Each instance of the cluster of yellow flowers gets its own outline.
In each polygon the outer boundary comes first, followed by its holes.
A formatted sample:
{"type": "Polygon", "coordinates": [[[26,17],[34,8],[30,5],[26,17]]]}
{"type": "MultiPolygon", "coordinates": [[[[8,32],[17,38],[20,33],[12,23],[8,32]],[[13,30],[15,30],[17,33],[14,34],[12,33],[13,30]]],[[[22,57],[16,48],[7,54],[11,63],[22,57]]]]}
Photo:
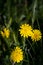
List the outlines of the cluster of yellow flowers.
{"type": "Polygon", "coordinates": [[[34,41],[39,41],[41,39],[42,35],[43,34],[39,31],[41,30],[35,29],[33,30],[31,26],[28,24],[22,24],[20,27],[19,32],[20,30],[20,35],[24,37],[25,39],[25,37],[28,38],[30,36],[33,42],[34,41]]]}
{"type": "Polygon", "coordinates": [[[6,28],[4,28],[2,32],[1,30],[1,35],[4,37],[9,38],[10,32],[10,30],[6,28]]]}
{"type": "MultiPolygon", "coordinates": [[[[38,41],[42,38],[42,34],[40,30],[36,29],[33,30],[33,29],[30,25],[25,23],[26,24],[22,24],[20,27],[19,32],[20,30],[20,35],[24,37],[25,38],[31,37],[32,41],[38,41]]],[[[4,37],[9,38],[10,32],[10,30],[6,28],[4,28],[2,32],[1,30],[1,35],[4,37]]]]}
{"type": "Polygon", "coordinates": [[[18,63],[23,60],[23,52],[21,48],[17,46],[11,53],[10,59],[14,62],[17,62],[18,63]]]}
{"type": "MultiPolygon", "coordinates": [[[[19,31],[21,36],[23,36],[25,38],[31,37],[32,41],[36,41],[35,42],[40,40],[42,37],[42,32],[41,34],[40,30],[36,29],[33,30],[33,29],[30,25],[25,23],[26,24],[22,24],[20,27],[19,31]]],[[[10,58],[13,62],[17,62],[18,63],[23,60],[23,52],[21,48],[17,46],[11,53],[10,58]]],[[[4,28],[2,32],[1,30],[1,35],[4,37],[9,38],[10,32],[10,30],[6,28],[4,28]]]]}

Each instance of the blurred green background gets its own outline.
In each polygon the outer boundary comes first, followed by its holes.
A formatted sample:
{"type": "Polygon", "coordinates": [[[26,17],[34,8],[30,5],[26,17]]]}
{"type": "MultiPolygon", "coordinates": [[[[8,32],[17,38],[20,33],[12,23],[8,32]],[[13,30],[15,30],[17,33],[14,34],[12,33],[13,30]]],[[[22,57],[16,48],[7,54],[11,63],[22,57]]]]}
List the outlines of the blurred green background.
{"type": "MultiPolygon", "coordinates": [[[[10,27],[8,28],[14,31],[12,32],[15,32],[16,39],[20,44],[21,42],[20,46],[22,46],[22,43],[23,39],[19,36],[18,31],[20,24],[24,23],[28,23],[34,27],[32,28],[40,29],[43,34],[43,0],[0,0],[0,32],[1,30],[4,26],[7,27],[5,26],[10,27]],[[12,20],[11,22],[9,21],[12,20]]],[[[35,51],[35,54],[32,49],[32,47],[29,53],[28,51],[26,52],[29,54],[25,54],[26,57],[25,58],[26,60],[21,63],[17,64],[14,65],[42,65],[43,65],[43,47],[42,40],[40,41],[38,41],[36,46],[36,44],[35,43],[33,47],[35,51]],[[26,61],[27,60],[29,61],[26,61]]],[[[14,48],[15,47],[14,43],[15,43],[13,40],[12,33],[11,31],[11,36],[9,40],[8,38],[8,41],[4,39],[3,38],[0,34],[0,65],[13,65],[10,61],[9,58],[10,53],[10,49],[14,48]]],[[[27,47],[26,49],[29,49],[31,47],[27,40],[26,39],[27,47]]],[[[32,42],[30,39],[31,43],[32,43],[32,42]]],[[[43,39],[43,37],[41,38],[43,39]]]]}

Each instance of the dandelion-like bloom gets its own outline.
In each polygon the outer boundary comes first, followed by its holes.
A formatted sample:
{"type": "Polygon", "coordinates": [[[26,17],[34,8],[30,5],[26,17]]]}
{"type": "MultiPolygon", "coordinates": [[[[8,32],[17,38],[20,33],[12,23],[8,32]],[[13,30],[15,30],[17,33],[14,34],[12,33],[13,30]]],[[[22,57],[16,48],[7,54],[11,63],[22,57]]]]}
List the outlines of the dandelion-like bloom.
{"type": "Polygon", "coordinates": [[[25,36],[27,38],[29,38],[27,37],[32,35],[32,27],[28,24],[22,24],[20,27],[19,32],[20,30],[21,37],[22,35],[25,39],[25,36]]]}
{"type": "Polygon", "coordinates": [[[16,47],[11,53],[10,60],[14,61],[12,62],[17,62],[18,63],[23,60],[23,52],[21,48],[20,47],[16,47]]]}
{"type": "Polygon", "coordinates": [[[9,29],[5,28],[4,28],[2,32],[1,30],[1,35],[4,37],[8,38],[10,34],[10,33],[9,29]]]}
{"type": "Polygon", "coordinates": [[[33,29],[33,35],[32,33],[31,39],[34,41],[38,41],[42,38],[42,34],[41,34],[40,30],[35,29],[34,31],[33,29]]]}

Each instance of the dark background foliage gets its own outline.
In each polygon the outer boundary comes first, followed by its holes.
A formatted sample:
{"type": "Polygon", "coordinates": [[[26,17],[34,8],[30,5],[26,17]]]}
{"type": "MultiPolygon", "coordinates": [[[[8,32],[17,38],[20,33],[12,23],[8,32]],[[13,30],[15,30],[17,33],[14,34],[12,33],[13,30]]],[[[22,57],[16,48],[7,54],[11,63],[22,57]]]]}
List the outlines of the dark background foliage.
{"type": "MultiPolygon", "coordinates": [[[[4,27],[2,26],[6,26],[5,23],[8,24],[9,22],[10,17],[12,17],[12,24],[10,26],[13,30],[14,31],[15,30],[16,35],[18,32],[19,25],[26,22],[27,23],[31,24],[32,26],[31,22],[32,24],[32,19],[34,11],[33,9],[34,7],[33,3],[34,4],[36,0],[0,0],[0,30],[4,27]]],[[[29,57],[28,58],[29,63],[24,61],[23,64],[24,65],[43,65],[43,43],[41,46],[40,40],[38,43],[37,41],[38,47],[35,43],[34,46],[33,45],[35,52],[35,54],[32,49],[32,47],[29,53],[28,54],[28,50],[27,52],[29,57]]],[[[34,28],[38,28],[38,30],[40,25],[40,29],[43,34],[43,0],[37,0],[37,7],[35,9],[35,13],[34,17],[35,17],[33,26],[34,28]]],[[[11,65],[10,60],[8,60],[8,56],[5,55],[10,55],[9,52],[10,49],[9,48],[6,43],[6,42],[2,37],[0,34],[0,65],[11,65]]],[[[19,35],[18,38],[18,39],[21,44],[22,42],[22,41],[19,35]]],[[[26,39],[26,43],[28,43],[27,46],[28,49],[30,46],[28,42],[26,39]]],[[[14,45],[10,46],[13,48],[14,45]]],[[[30,41],[32,42],[31,39],[30,41]]],[[[42,39],[43,39],[43,38],[42,37],[42,39]]],[[[41,42],[42,42],[43,41],[41,41],[41,42]]]]}

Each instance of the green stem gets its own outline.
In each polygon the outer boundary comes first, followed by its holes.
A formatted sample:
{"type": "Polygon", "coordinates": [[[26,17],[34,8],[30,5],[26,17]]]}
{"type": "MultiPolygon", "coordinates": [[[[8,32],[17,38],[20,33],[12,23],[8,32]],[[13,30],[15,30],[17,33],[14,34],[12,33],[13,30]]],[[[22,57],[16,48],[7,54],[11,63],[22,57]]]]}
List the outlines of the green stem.
{"type": "Polygon", "coordinates": [[[37,18],[37,24],[40,31],[40,27],[38,19],[37,18]]]}
{"type": "Polygon", "coordinates": [[[23,49],[25,49],[25,41],[26,41],[24,37],[23,39],[23,49]]]}
{"type": "Polygon", "coordinates": [[[27,60],[23,60],[28,63],[26,64],[29,65],[29,57],[27,51],[25,51],[26,56],[27,60]]]}
{"type": "Polygon", "coordinates": [[[18,40],[16,34],[15,36],[15,32],[13,32],[13,31],[10,27],[10,29],[12,33],[13,39],[15,43],[15,45],[19,46],[20,44],[18,40]]]}
{"type": "Polygon", "coordinates": [[[33,7],[33,11],[32,22],[32,28],[35,20],[36,12],[37,3],[37,0],[35,0],[33,7]]]}
{"type": "Polygon", "coordinates": [[[12,65],[15,65],[15,63],[12,63],[12,65]]]}
{"type": "Polygon", "coordinates": [[[37,47],[38,47],[37,41],[36,43],[37,47]]]}
{"type": "Polygon", "coordinates": [[[29,41],[30,46],[31,46],[29,50],[32,48],[32,49],[35,54],[35,51],[33,47],[32,47],[34,43],[31,44],[29,40],[27,38],[28,43],[29,41]]]}
{"type": "Polygon", "coordinates": [[[10,27],[12,22],[12,18],[11,17],[7,26],[8,29],[10,27]]]}

